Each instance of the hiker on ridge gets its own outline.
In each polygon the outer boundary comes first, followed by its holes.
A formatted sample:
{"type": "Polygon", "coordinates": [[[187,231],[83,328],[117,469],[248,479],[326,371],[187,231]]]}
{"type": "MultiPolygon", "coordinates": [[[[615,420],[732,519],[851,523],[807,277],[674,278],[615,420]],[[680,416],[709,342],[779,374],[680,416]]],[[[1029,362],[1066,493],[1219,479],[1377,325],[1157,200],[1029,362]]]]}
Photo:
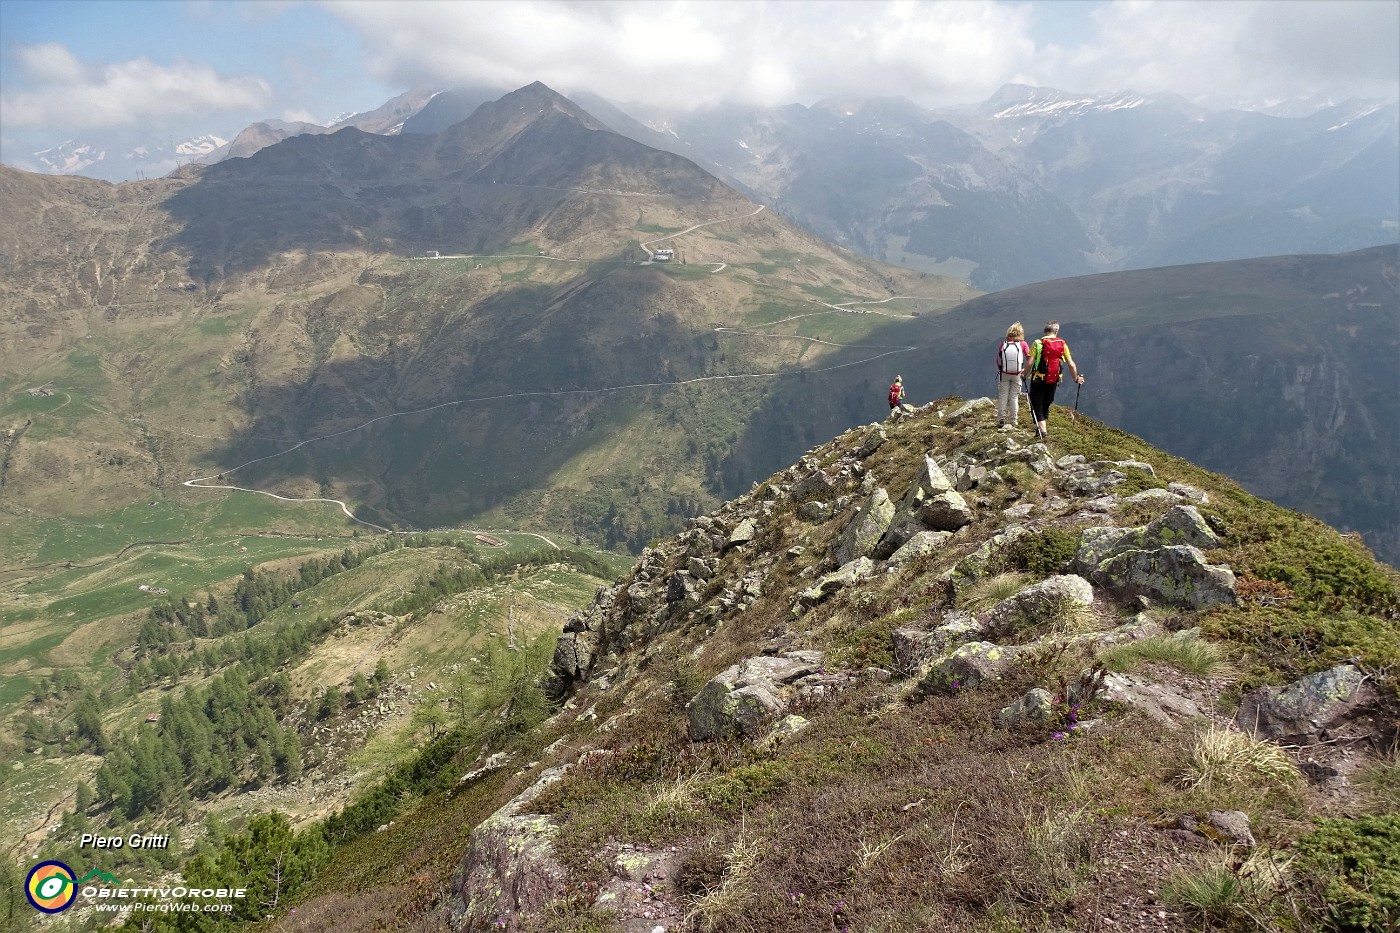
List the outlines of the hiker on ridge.
{"type": "Polygon", "coordinates": [[[1031,348],[1030,363],[1031,382],[1029,396],[1038,437],[1047,437],[1048,413],[1063,374],[1063,367],[1067,366],[1074,381],[1082,386],[1085,378],[1079,373],[1066,343],[1058,336],[1060,325],[1058,321],[1050,321],[1045,325],[1043,337],[1035,341],[1031,348]]]}
{"type": "Polygon", "coordinates": [[[902,382],[902,375],[897,375],[888,392],[888,401],[892,414],[894,409],[901,407],[905,396],[905,391],[902,382]]]}
{"type": "Polygon", "coordinates": [[[1015,322],[1008,329],[997,354],[997,366],[999,374],[997,408],[999,427],[1008,424],[1014,427],[1017,423],[1019,411],[1019,397],[1023,377],[1027,374],[1030,360],[1030,350],[1024,338],[1024,328],[1020,322],[1015,322]]]}

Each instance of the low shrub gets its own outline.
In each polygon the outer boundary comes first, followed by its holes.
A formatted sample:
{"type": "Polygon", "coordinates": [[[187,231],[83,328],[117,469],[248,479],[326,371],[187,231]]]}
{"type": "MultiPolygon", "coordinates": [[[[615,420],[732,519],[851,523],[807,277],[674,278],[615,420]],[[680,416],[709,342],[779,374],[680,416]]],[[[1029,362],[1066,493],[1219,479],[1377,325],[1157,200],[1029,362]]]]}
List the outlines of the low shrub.
{"type": "Polygon", "coordinates": [[[1062,573],[1070,567],[1077,553],[1080,539],[1079,532],[1056,528],[1047,528],[1021,536],[999,551],[993,560],[992,571],[1023,570],[1041,576],[1062,573]]]}
{"type": "Polygon", "coordinates": [[[1400,815],[1391,814],[1350,819],[1328,819],[1320,821],[1317,829],[1299,840],[1296,849],[1299,870],[1311,880],[1314,891],[1312,909],[1316,918],[1325,928],[1346,933],[1395,929],[1400,925],[1400,815]]]}

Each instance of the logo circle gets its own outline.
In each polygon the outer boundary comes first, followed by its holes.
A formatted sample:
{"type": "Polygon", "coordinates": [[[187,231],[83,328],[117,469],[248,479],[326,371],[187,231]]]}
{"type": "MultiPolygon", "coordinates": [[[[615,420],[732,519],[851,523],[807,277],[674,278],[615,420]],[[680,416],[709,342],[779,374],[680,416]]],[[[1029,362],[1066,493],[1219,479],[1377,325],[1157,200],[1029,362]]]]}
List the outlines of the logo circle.
{"type": "Polygon", "coordinates": [[[29,903],[37,910],[51,914],[58,913],[71,906],[77,894],[74,872],[65,864],[58,861],[46,861],[38,864],[31,869],[26,878],[25,891],[29,903]]]}

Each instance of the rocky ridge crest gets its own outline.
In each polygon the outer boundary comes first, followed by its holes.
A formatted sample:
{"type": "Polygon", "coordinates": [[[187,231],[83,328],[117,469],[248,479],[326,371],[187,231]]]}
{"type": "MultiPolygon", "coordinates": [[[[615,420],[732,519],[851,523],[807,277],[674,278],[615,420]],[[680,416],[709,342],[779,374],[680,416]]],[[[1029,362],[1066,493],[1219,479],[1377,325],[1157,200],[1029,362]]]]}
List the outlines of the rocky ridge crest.
{"type": "MultiPolygon", "coordinates": [[[[1256,740],[1307,744],[1341,739],[1372,754],[1386,736],[1371,675],[1358,664],[1312,665],[1315,675],[1250,691],[1236,710],[1225,711],[1232,667],[1188,678],[1159,669],[1109,670],[1105,652],[1198,646],[1216,614],[1257,603],[1258,580],[1226,558],[1230,521],[1213,507],[1216,491],[1176,479],[1181,461],[1096,457],[1036,441],[1020,428],[993,428],[991,400],[937,402],[881,425],[853,429],[666,541],[645,549],[631,572],[563,626],[548,685],[571,732],[570,755],[544,755],[537,765],[547,769],[517,797],[473,835],[457,884],[467,928],[527,929],[547,899],[538,880],[561,877],[548,837],[559,825],[541,817],[527,820],[530,839],[514,848],[498,836],[548,784],[581,781],[667,721],[677,747],[740,749],[778,761],[820,729],[828,709],[852,703],[877,719],[918,719],[944,704],[981,704],[987,724],[1018,749],[1091,735],[1109,745],[1126,729],[1147,728],[1178,736],[1217,731],[1256,740]],[[904,607],[862,626],[863,610],[876,605],[904,607]],[[501,893],[529,890],[529,899],[501,893]]],[[[603,912],[625,930],[718,929],[712,895],[740,877],[733,852],[711,888],[687,887],[686,868],[731,831],[711,826],[671,834],[677,845],[649,846],[617,832],[595,857],[609,864],[582,909],[603,912]]],[[[1219,806],[1183,814],[1152,847],[1172,849],[1164,864],[1175,864],[1201,846],[1254,848],[1249,815],[1226,804],[1241,798],[1225,794],[1219,806]]],[[[1187,915],[1159,901],[1145,882],[1129,898],[1149,929],[1166,929],[1187,915]]],[[[1345,794],[1348,775],[1322,764],[1308,776],[1345,794]]]]}

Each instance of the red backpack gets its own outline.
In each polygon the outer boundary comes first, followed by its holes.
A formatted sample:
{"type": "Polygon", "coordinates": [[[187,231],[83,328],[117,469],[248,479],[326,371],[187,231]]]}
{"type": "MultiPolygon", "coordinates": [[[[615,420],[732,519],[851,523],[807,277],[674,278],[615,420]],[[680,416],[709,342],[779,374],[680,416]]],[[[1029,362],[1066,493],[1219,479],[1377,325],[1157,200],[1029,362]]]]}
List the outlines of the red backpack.
{"type": "Polygon", "coordinates": [[[899,383],[893,383],[889,389],[888,400],[890,406],[895,408],[900,402],[903,395],[903,386],[899,383]]]}
{"type": "Polygon", "coordinates": [[[1041,348],[1035,372],[1035,378],[1041,379],[1046,383],[1052,385],[1056,384],[1060,381],[1061,373],[1061,361],[1065,353],[1066,346],[1064,341],[1057,337],[1050,337],[1046,336],[1039,341],[1041,348]]]}

